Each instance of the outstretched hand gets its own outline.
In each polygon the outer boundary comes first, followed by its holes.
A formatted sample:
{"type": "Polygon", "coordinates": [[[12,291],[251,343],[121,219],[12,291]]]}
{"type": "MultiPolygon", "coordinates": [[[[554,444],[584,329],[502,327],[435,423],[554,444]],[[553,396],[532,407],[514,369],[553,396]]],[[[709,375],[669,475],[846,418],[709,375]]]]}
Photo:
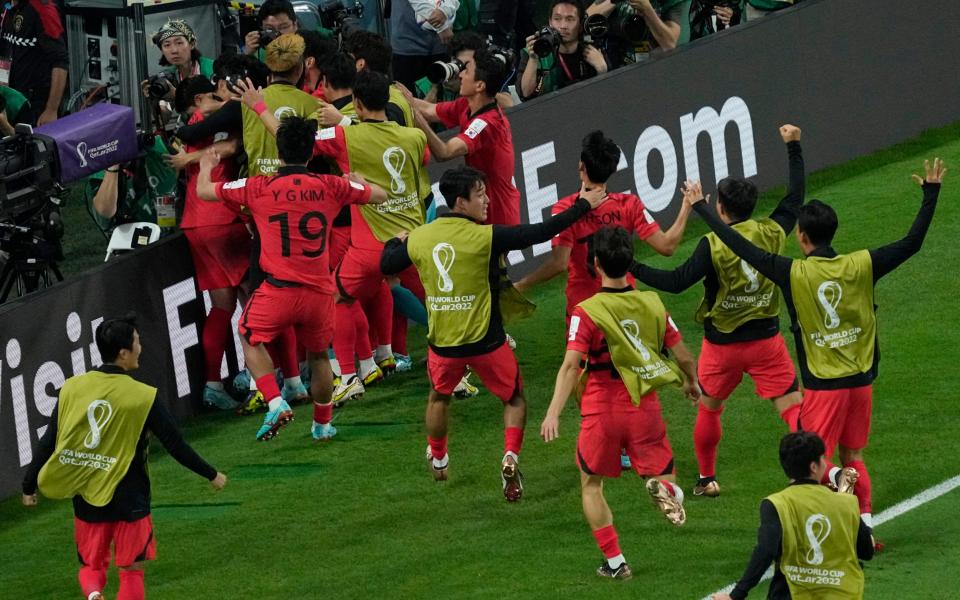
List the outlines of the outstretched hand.
{"type": "Polygon", "coordinates": [[[912,174],[912,178],[917,184],[922,186],[925,183],[942,183],[947,170],[943,162],[940,158],[935,158],[932,165],[929,160],[924,160],[925,179],[916,174],[912,174]]]}
{"type": "Polygon", "coordinates": [[[205,151],[204,151],[199,164],[201,171],[210,171],[218,165],[220,161],[220,156],[216,151],[212,145],[205,151]]]}
{"type": "Polygon", "coordinates": [[[251,109],[260,102],[264,102],[264,96],[261,88],[256,87],[249,77],[237,81],[236,86],[240,91],[241,99],[243,103],[251,109]]]}
{"type": "Polygon", "coordinates": [[[607,192],[604,186],[587,188],[586,183],[582,183],[579,195],[579,197],[587,201],[590,205],[591,209],[595,209],[605,201],[607,197],[607,192]]]}
{"type": "Polygon", "coordinates": [[[708,202],[709,197],[705,198],[702,191],[702,187],[699,181],[691,181],[687,180],[681,188],[680,187],[684,202],[692,207],[693,206],[700,202],[708,202]]]}

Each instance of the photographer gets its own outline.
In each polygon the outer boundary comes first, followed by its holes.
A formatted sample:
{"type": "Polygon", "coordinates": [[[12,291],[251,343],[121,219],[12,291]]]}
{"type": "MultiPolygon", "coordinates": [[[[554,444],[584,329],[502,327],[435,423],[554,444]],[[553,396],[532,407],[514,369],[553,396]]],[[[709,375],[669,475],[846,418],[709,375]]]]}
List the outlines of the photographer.
{"type": "Polygon", "coordinates": [[[416,80],[424,75],[428,66],[434,62],[445,60],[447,56],[445,44],[453,38],[453,22],[459,3],[455,0],[442,0],[426,3],[415,0],[392,0],[390,18],[390,42],[393,53],[393,71],[394,79],[410,89],[414,88],[416,80]],[[422,6],[426,4],[433,4],[433,8],[428,11],[422,6]]]}
{"type": "MultiPolygon", "coordinates": [[[[300,32],[300,25],[294,8],[290,0],[265,0],[259,9],[258,18],[260,29],[248,32],[244,39],[243,54],[254,55],[258,60],[265,61],[264,49],[269,43],[281,35],[300,32]],[[268,39],[260,39],[265,34],[268,39]]],[[[331,37],[331,32],[321,26],[317,31],[322,39],[331,37]]]]}
{"type": "Polygon", "coordinates": [[[645,61],[649,58],[651,52],[658,48],[669,50],[676,47],[680,37],[684,0],[600,0],[586,9],[587,16],[598,14],[608,19],[612,47],[610,51],[613,67],[645,61]]]}
{"type": "MultiPolygon", "coordinates": [[[[459,72],[444,81],[433,85],[427,77],[416,82],[417,91],[422,95],[424,100],[431,103],[454,101],[459,97],[460,83],[459,72]]],[[[487,46],[484,37],[473,31],[462,31],[454,35],[451,45],[451,57],[454,64],[463,65],[473,59],[476,52],[487,46]]],[[[507,108],[513,105],[513,100],[508,92],[499,92],[496,96],[497,103],[502,108],[507,108]]]]}
{"type": "Polygon", "coordinates": [[[690,9],[690,40],[692,41],[739,24],[742,20],[741,0],[693,0],[690,9]]]}
{"type": "Polygon", "coordinates": [[[609,64],[603,53],[594,46],[582,43],[582,30],[583,14],[580,4],[574,0],[553,0],[551,7],[549,26],[526,38],[526,47],[522,53],[520,64],[521,76],[518,94],[523,99],[530,99],[580,81],[605,73],[609,70],[609,64]]]}
{"type": "Polygon", "coordinates": [[[202,55],[196,45],[196,37],[192,28],[183,20],[169,20],[153,35],[152,40],[162,53],[159,63],[169,77],[160,78],[154,77],[141,83],[145,97],[156,97],[152,91],[154,83],[165,86],[166,90],[161,98],[167,100],[173,100],[177,84],[190,77],[200,75],[210,78],[213,74],[214,61],[202,55]]]}

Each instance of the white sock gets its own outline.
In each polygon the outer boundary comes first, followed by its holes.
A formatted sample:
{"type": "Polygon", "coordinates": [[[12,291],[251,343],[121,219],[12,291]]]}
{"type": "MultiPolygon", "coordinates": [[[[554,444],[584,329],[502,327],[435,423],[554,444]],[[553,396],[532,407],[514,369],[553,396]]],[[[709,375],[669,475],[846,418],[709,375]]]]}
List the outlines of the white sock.
{"type": "Polygon", "coordinates": [[[373,356],[369,357],[369,358],[360,360],[359,371],[361,375],[365,376],[371,372],[377,367],[376,362],[373,356]]]}
{"type": "Polygon", "coordinates": [[[834,485],[838,487],[839,483],[839,475],[842,470],[840,467],[833,466],[829,471],[828,478],[834,485]]]}
{"type": "Polygon", "coordinates": [[[514,461],[514,462],[518,463],[519,462],[519,458],[517,454],[511,451],[507,451],[509,452],[506,452],[502,460],[502,462],[506,460],[508,457],[512,457],[514,461]]]}
{"type": "Polygon", "coordinates": [[[432,463],[434,468],[438,469],[447,468],[449,461],[449,455],[445,454],[443,458],[439,459],[433,458],[432,463]]]}
{"type": "Polygon", "coordinates": [[[282,397],[278,396],[268,402],[268,407],[270,411],[277,410],[280,406],[282,401],[282,397]]]}
{"type": "Polygon", "coordinates": [[[392,350],[392,346],[389,344],[385,345],[378,345],[375,351],[374,356],[377,362],[381,361],[393,355],[392,350]]]}
{"type": "Polygon", "coordinates": [[[610,568],[615,569],[619,568],[621,565],[625,563],[625,559],[622,553],[614,557],[608,558],[606,559],[607,563],[610,568]]]}
{"type": "Polygon", "coordinates": [[[329,360],[331,367],[334,376],[340,376],[341,372],[340,365],[338,359],[334,358],[329,360]]]}
{"type": "Polygon", "coordinates": [[[102,597],[101,592],[97,591],[92,591],[88,596],[88,600],[90,600],[97,597],[102,597]]]}
{"type": "Polygon", "coordinates": [[[860,516],[865,525],[872,529],[873,528],[872,513],[861,513],[860,516]]]}
{"type": "Polygon", "coordinates": [[[323,427],[327,425],[329,425],[329,423],[326,424],[320,423],[315,420],[314,419],[313,424],[319,427],[323,427]]]}
{"type": "Polygon", "coordinates": [[[217,391],[223,392],[225,389],[223,383],[219,381],[206,381],[206,387],[210,388],[217,391]]]}
{"type": "Polygon", "coordinates": [[[299,375],[297,376],[284,379],[284,387],[292,388],[297,387],[302,385],[301,377],[299,375]]]}
{"type": "Polygon", "coordinates": [[[257,387],[255,378],[253,377],[252,373],[249,373],[249,383],[248,387],[250,391],[255,391],[258,389],[257,387]]]}

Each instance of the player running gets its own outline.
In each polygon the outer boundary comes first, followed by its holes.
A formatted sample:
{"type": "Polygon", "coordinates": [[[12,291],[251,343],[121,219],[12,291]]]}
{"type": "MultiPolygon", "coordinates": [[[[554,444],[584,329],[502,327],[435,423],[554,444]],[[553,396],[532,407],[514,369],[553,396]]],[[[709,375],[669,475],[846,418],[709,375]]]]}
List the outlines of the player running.
{"type": "MultiPolygon", "coordinates": [[[[275,177],[258,176],[231,182],[214,184],[209,177],[220,158],[213,152],[202,157],[197,193],[204,200],[219,200],[230,206],[244,205],[250,212],[262,237],[260,260],[267,277],[253,294],[244,309],[239,324],[246,362],[268,404],[268,412],[255,438],[268,441],[295,416],[287,402],[282,399],[272,369],[273,364],[264,346],[289,327],[294,327],[299,341],[306,349],[311,366],[311,394],[314,404],[312,435],[315,440],[328,440],[337,433],[330,423],[332,416],[332,374],[327,353],[333,333],[334,283],[328,266],[329,226],[343,206],[350,204],[383,203],[388,197],[380,186],[366,184],[360,176],[341,177],[308,173],[306,166],[312,155],[316,131],[315,122],[292,116],[284,119],[277,132],[277,147],[281,165],[275,177]]],[[[262,102],[254,110],[266,110],[262,102]]]]}
{"type": "MultiPolygon", "coordinates": [[[[655,269],[642,264],[635,264],[630,271],[640,282],[659,290],[678,294],[702,280],[705,294],[694,318],[705,326],[697,373],[702,393],[694,431],[694,445],[700,472],[693,495],[715,497],[721,493],[716,477],[717,450],[722,436],[721,416],[727,399],[741,382],[744,372],[752,377],[758,396],[769,400],[791,431],[795,431],[801,396],[794,367],[779,328],[780,293],[775,284],[758,273],[735,254],[712,232],[700,240],[693,254],[682,265],[671,271],[655,269]]],[[[780,127],[780,135],[787,147],[790,174],[787,193],[767,219],[751,219],[757,200],[757,187],[751,182],[741,177],[727,177],[718,183],[717,213],[722,220],[763,250],[777,254],[783,253],[786,235],[794,228],[805,191],[804,164],[800,145],[801,129],[789,124],[780,127]]]]}
{"type": "Polygon", "coordinates": [[[518,464],[523,438],[526,410],[519,367],[513,352],[506,341],[500,304],[501,296],[500,255],[548,240],[602,202],[605,196],[602,189],[582,190],[581,197],[566,211],[540,224],[512,226],[485,225],[489,205],[483,173],[469,166],[445,171],[440,182],[440,190],[451,211],[432,222],[387,242],[381,265],[384,274],[398,273],[415,264],[426,292],[428,320],[428,372],[431,383],[426,414],[428,453],[434,478],[440,482],[448,477],[447,427],[450,397],[469,365],[486,387],[504,403],[504,454],[501,464],[503,491],[507,501],[518,501],[523,493],[522,477],[518,464]]]}
{"type": "Polygon", "coordinates": [[[799,422],[799,429],[816,432],[825,442],[827,458],[831,458],[838,444],[843,469],[831,466],[829,478],[841,491],[852,483],[864,522],[872,528],[871,482],[862,453],[867,445],[872,414],[872,384],[878,370],[877,323],[874,289],[875,283],[919,251],[933,217],[946,168],[938,157],[932,163],[925,161],[925,179],[915,174],[913,179],[922,187],[923,201],[911,228],[904,238],[882,247],[840,255],[830,246],[839,223],[835,210],[815,199],[800,208],[796,235],[805,258],[796,260],[765,251],[751,243],[720,219],[707,205],[698,182],[688,182],[683,195],[723,242],[782,290],[792,322],[804,390],[799,422]]]}
{"type": "Polygon", "coordinates": [[[581,472],[582,500],[585,516],[605,559],[597,571],[598,576],[627,580],[633,574],[621,553],[611,511],[603,495],[603,478],[621,476],[621,449],[625,449],[637,474],[647,479],[646,487],[654,502],[670,522],[678,526],[684,524],[683,492],[675,483],[674,459],[662,416],[657,389],[672,384],[682,384],[685,395],[694,403],[700,395],[694,359],[684,345],[679,332],[656,293],[635,291],[625,277],[634,255],[631,235],[625,229],[604,227],[594,235],[594,266],[603,281],[601,291],[575,307],[570,323],[566,355],[557,376],[554,394],[540,430],[544,440],[550,442],[559,436],[559,418],[581,375],[581,362],[587,360],[586,383],[579,404],[583,419],[577,444],[577,464],[581,472]]]}

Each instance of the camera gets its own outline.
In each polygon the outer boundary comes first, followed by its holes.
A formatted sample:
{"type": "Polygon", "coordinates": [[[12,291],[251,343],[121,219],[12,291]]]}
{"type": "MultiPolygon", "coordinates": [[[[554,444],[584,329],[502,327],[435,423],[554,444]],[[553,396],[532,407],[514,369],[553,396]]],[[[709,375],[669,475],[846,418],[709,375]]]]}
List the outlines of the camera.
{"type": "Polygon", "coordinates": [[[275,40],[280,36],[280,33],[272,29],[263,29],[258,31],[259,37],[258,44],[260,48],[264,48],[275,40]]]}
{"type": "Polygon", "coordinates": [[[434,84],[439,84],[449,82],[458,76],[465,68],[465,63],[455,58],[448,62],[438,61],[428,66],[426,74],[429,81],[434,84]]]}
{"type": "Polygon", "coordinates": [[[323,0],[319,3],[321,24],[325,27],[332,30],[336,33],[348,33],[354,24],[349,21],[362,18],[364,13],[364,6],[359,0],[355,0],[351,5],[346,5],[342,0],[323,0]]]}
{"type": "Polygon", "coordinates": [[[500,45],[495,43],[492,35],[488,35],[487,40],[487,51],[491,54],[505,66],[507,70],[513,67],[516,57],[514,50],[510,46],[512,43],[512,35],[507,41],[508,45],[500,45]]]}
{"type": "Polygon", "coordinates": [[[544,27],[535,33],[536,38],[533,43],[533,52],[539,57],[546,57],[558,51],[561,41],[560,33],[555,29],[551,27],[544,27]]]}
{"type": "Polygon", "coordinates": [[[172,72],[165,71],[154,75],[148,78],[147,83],[147,91],[149,98],[156,100],[160,100],[166,97],[173,88],[174,90],[177,84],[176,79],[176,75],[172,72]]]}
{"type": "Polygon", "coordinates": [[[609,30],[609,23],[607,17],[601,14],[594,14],[587,17],[583,24],[583,29],[584,33],[583,40],[586,44],[591,44],[598,47],[604,46],[609,30]]]}

